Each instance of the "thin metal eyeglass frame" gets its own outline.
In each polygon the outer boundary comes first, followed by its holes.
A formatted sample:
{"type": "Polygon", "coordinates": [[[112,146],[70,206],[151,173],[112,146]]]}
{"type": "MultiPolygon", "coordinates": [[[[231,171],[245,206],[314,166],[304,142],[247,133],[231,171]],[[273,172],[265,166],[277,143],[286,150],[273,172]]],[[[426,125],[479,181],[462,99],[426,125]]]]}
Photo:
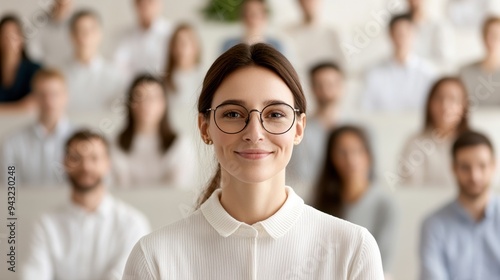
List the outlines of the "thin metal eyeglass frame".
{"type": "Polygon", "coordinates": [[[290,105],[286,103],[273,103],[266,106],[260,111],[256,109],[249,110],[240,104],[230,103],[224,103],[219,105],[214,108],[210,108],[205,111],[208,113],[212,111],[214,112],[214,121],[219,130],[227,134],[237,134],[243,131],[247,127],[250,120],[251,113],[255,111],[259,113],[259,118],[262,128],[267,132],[274,135],[280,135],[286,133],[292,128],[294,123],[295,123],[297,113],[300,113],[300,109],[294,108],[290,105]],[[285,105],[291,108],[294,112],[293,117],[294,115],[294,118],[290,126],[286,131],[279,133],[273,133],[266,129],[263,123],[262,114],[264,110],[268,107],[274,105],[285,105]],[[232,132],[230,133],[225,131],[220,128],[216,120],[216,110],[220,107],[227,105],[235,105],[240,106],[245,109],[248,113],[248,115],[245,121],[245,126],[240,130],[236,132],[232,132]]]}

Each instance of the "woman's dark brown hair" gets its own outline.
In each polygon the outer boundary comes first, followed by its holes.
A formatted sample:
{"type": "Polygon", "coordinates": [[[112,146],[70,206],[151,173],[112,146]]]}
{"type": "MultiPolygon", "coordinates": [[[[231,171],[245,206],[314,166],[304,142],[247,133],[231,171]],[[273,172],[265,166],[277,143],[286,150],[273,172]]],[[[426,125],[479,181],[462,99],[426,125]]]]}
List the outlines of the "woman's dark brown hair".
{"type": "MultiPolygon", "coordinates": [[[[13,14],[9,14],[4,16],[0,19],[0,33],[1,33],[4,26],[8,23],[14,23],[17,27],[20,33],[23,38],[25,37],[23,33],[22,24],[19,18],[13,14]]],[[[23,59],[29,60],[26,53],[25,49],[25,45],[24,44],[21,51],[21,55],[23,59]]],[[[2,71],[2,67],[0,67],[0,80],[3,75],[2,71]]],[[[0,55],[0,65],[2,64],[1,61],[2,55],[0,55]]],[[[1,48],[0,51],[2,51],[1,48]]]]}
{"type": "MultiPolygon", "coordinates": [[[[173,75],[176,69],[176,58],[174,52],[174,48],[175,44],[178,39],[180,33],[184,31],[189,31],[196,40],[199,45],[199,41],[192,26],[186,23],[181,23],[183,24],[179,24],[173,33],[169,42],[168,52],[167,59],[167,63],[165,69],[165,76],[164,78],[167,89],[169,93],[175,93],[178,89],[173,80],[173,75]]],[[[201,58],[200,49],[199,47],[197,52],[196,62],[199,63],[201,58]]]]}
{"type": "Polygon", "coordinates": [[[436,96],[441,86],[447,83],[454,83],[458,85],[461,89],[463,101],[463,109],[460,122],[458,124],[457,128],[457,132],[460,133],[469,130],[468,114],[468,110],[469,104],[467,90],[465,86],[462,81],[458,78],[454,77],[443,77],[436,82],[432,87],[428,96],[426,103],[426,110],[424,124],[424,132],[429,130],[435,128],[435,121],[432,116],[431,109],[431,104],[436,96]]]}
{"type": "Polygon", "coordinates": [[[368,135],[366,133],[362,128],[356,126],[346,125],[332,130],[328,138],[323,168],[315,187],[315,196],[314,207],[319,210],[337,217],[342,218],[343,216],[343,208],[344,204],[342,197],[344,187],[341,176],[338,171],[331,158],[332,153],[337,147],[339,138],[348,133],[354,134],[362,143],[370,161],[370,171],[367,175],[370,181],[373,181],[374,177],[374,159],[368,135]]]}
{"type": "MultiPolygon", "coordinates": [[[[127,116],[125,128],[119,135],[118,140],[118,144],[121,149],[126,152],[130,152],[130,151],[135,133],[136,126],[134,117],[132,111],[132,104],[135,98],[134,93],[136,88],[144,84],[151,83],[159,85],[162,89],[165,95],[165,89],[161,80],[149,74],[142,74],[136,77],[129,89],[126,106],[127,110],[127,116]]],[[[158,128],[159,136],[161,139],[161,151],[166,152],[176,139],[176,133],[172,130],[167,116],[162,118],[162,119],[158,128]]]]}
{"type": "MultiPolygon", "coordinates": [[[[217,90],[226,77],[237,70],[247,67],[254,66],[262,67],[272,71],[278,75],[288,87],[291,91],[294,97],[295,108],[299,109],[298,115],[306,112],[306,102],[302,88],[297,74],[290,62],[278,51],[271,46],[263,43],[259,43],[254,45],[239,44],[231,48],[220,56],[212,65],[206,74],[198,102],[198,112],[203,114],[207,120],[210,118],[210,111],[206,111],[212,106],[212,101],[217,90]]],[[[208,185],[199,198],[197,208],[210,197],[213,192],[220,187],[221,171],[220,165],[218,165],[216,173],[208,185]]]]}

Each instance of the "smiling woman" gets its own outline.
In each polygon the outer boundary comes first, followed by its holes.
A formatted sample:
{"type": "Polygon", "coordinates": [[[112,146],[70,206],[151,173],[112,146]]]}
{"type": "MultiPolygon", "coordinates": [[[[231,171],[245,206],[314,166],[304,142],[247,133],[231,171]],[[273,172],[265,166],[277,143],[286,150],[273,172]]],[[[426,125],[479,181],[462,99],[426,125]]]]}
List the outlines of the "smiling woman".
{"type": "Polygon", "coordinates": [[[219,166],[215,175],[201,196],[196,211],[184,219],[162,228],[143,238],[137,243],[128,260],[123,279],[384,279],[379,249],[374,239],[367,230],[316,210],[304,204],[303,200],[285,182],[285,170],[292,154],[293,146],[299,144],[302,139],[306,121],[306,102],[296,72],[286,58],[273,48],[265,44],[248,45],[239,44],[220,56],[207,72],[198,104],[198,121],[201,137],[207,145],[213,145],[219,166]]]}

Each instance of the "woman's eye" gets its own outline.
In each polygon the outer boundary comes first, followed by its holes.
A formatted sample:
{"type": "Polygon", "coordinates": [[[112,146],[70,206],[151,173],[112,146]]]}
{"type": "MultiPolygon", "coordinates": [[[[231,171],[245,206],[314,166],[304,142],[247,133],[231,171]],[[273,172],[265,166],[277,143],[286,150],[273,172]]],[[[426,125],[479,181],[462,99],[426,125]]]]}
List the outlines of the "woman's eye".
{"type": "Polygon", "coordinates": [[[224,117],[229,118],[240,118],[241,116],[241,114],[237,112],[231,111],[233,112],[229,111],[231,112],[226,112],[224,115],[224,117]]]}
{"type": "Polygon", "coordinates": [[[268,114],[268,117],[271,118],[281,118],[285,116],[283,113],[279,112],[272,112],[268,114]]]}

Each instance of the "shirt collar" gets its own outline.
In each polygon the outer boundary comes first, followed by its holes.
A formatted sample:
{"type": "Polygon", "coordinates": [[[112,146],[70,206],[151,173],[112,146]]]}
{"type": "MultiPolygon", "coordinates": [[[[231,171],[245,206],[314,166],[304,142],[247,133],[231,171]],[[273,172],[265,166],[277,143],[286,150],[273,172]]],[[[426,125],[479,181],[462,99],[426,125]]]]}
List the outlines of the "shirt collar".
{"type": "MultiPolygon", "coordinates": [[[[287,198],[284,204],[277,212],[267,219],[256,223],[250,226],[257,229],[261,227],[274,239],[278,239],[287,233],[297,221],[302,213],[303,209],[304,201],[295,193],[291,187],[286,186],[287,198]]],[[[227,237],[236,233],[238,229],[242,226],[248,225],[233,218],[223,207],[220,202],[221,189],[216,189],[209,199],[201,205],[200,209],[206,219],[215,230],[223,237],[227,237]]]]}
{"type": "Polygon", "coordinates": [[[79,61],[75,58],[73,58],[73,63],[74,67],[76,67],[80,69],[84,69],[97,70],[101,68],[103,64],[103,60],[101,56],[97,56],[93,58],[92,58],[89,64],[84,64],[79,61]]]}
{"type": "Polygon", "coordinates": [[[413,53],[409,53],[408,57],[404,64],[402,64],[396,60],[397,59],[393,56],[390,61],[391,65],[401,68],[408,68],[410,69],[417,68],[421,61],[419,57],[413,53]]]}
{"type": "Polygon", "coordinates": [[[81,207],[82,206],[78,205],[71,200],[70,200],[69,204],[69,208],[72,213],[80,217],[82,217],[90,215],[94,215],[101,218],[104,218],[108,216],[112,209],[114,200],[113,199],[109,194],[105,194],[103,197],[101,202],[97,208],[94,212],[89,212],[81,207]]]}
{"type": "MultiPolygon", "coordinates": [[[[498,211],[497,208],[500,207],[500,199],[494,195],[492,195],[485,209],[484,218],[478,222],[480,223],[484,222],[484,221],[492,219],[497,211],[498,211]]],[[[455,211],[459,216],[468,221],[475,224],[477,223],[460,203],[457,198],[453,203],[455,211]]]]}
{"type": "Polygon", "coordinates": [[[48,134],[45,127],[39,122],[37,122],[34,126],[34,131],[36,136],[40,139],[44,139],[53,136],[59,136],[65,134],[70,128],[70,124],[66,117],[60,119],[57,124],[52,134],[48,134]]]}

